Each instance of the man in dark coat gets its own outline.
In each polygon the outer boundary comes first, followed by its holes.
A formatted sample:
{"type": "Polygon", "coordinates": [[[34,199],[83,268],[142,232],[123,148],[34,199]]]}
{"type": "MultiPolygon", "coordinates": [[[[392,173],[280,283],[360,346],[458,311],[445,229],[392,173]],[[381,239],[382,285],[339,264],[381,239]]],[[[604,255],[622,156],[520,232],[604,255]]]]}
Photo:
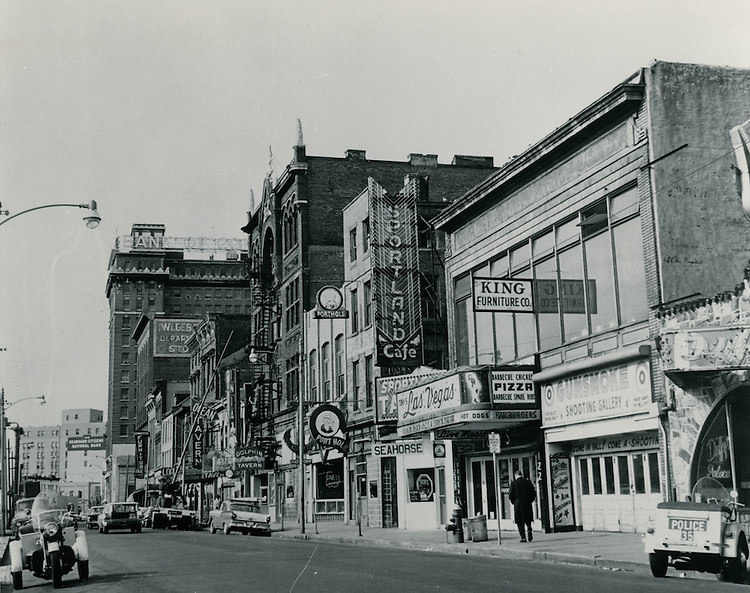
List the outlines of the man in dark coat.
{"type": "Polygon", "coordinates": [[[536,491],[532,482],[519,470],[515,474],[515,478],[510,486],[509,495],[510,501],[514,506],[515,521],[520,535],[522,543],[526,542],[528,533],[528,541],[533,541],[533,536],[532,531],[533,511],[532,504],[536,498],[536,491]]]}

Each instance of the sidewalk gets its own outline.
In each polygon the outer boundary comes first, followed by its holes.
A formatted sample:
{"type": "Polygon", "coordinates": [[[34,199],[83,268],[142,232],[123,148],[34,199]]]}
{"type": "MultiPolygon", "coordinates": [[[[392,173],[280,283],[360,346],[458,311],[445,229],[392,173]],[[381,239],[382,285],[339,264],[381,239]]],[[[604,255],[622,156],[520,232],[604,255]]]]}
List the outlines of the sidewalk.
{"type": "Polygon", "coordinates": [[[448,543],[447,533],[443,530],[415,531],[362,527],[361,532],[356,524],[347,525],[340,522],[320,522],[316,524],[306,524],[304,535],[300,531],[300,526],[297,522],[289,524],[272,524],[272,537],[376,546],[397,547],[423,551],[556,562],[595,566],[606,569],[650,573],[647,555],[644,551],[642,533],[623,533],[575,531],[563,533],[535,532],[533,542],[521,543],[517,531],[501,531],[501,540],[499,544],[497,531],[488,530],[488,540],[481,542],[448,543]]]}

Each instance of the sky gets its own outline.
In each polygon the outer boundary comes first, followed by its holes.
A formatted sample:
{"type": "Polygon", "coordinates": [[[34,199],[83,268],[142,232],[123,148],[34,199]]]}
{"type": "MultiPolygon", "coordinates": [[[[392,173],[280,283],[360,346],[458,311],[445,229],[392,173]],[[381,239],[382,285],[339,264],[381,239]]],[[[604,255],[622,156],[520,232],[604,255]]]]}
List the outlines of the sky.
{"type": "Polygon", "coordinates": [[[0,384],[5,391],[7,419],[25,426],[59,424],[63,408],[107,408],[108,331],[107,268],[115,237],[128,234],[133,223],[162,223],[170,237],[242,237],[252,194],[260,198],[264,176],[283,172],[298,138],[299,119],[308,155],[343,157],[347,149],[365,149],[368,159],[405,161],[410,153],[436,154],[447,165],[455,154],[491,156],[500,166],[655,59],[750,68],[750,1],[734,0],[711,3],[700,0],[525,0],[378,0],[370,3],[347,0],[54,0],[3,0],[0,4],[0,204],[12,214],[41,205],[97,202],[103,223],[92,232],[81,221],[87,211],[74,207],[55,207],[27,213],[0,226],[0,384]]]}

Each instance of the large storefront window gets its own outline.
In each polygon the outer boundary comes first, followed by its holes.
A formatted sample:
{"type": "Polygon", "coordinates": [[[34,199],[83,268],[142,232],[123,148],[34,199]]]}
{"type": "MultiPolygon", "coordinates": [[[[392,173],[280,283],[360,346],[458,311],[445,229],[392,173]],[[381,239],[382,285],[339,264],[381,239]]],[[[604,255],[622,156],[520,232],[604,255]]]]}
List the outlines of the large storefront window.
{"type": "Polygon", "coordinates": [[[646,320],[648,313],[637,186],[632,187],[587,207],[578,213],[510,249],[494,254],[492,259],[456,280],[454,287],[457,364],[498,364],[520,359],[542,350],[547,350],[625,325],[646,320]],[[526,278],[534,280],[534,313],[473,312],[471,296],[471,276],[488,276],[495,278],[526,278]]]}
{"type": "Polygon", "coordinates": [[[640,218],[635,218],[613,228],[620,312],[622,324],[627,324],[646,319],[648,315],[648,311],[643,254],[641,238],[640,218]]]}
{"type": "Polygon", "coordinates": [[[617,317],[615,303],[615,293],[611,243],[609,233],[603,232],[587,240],[584,245],[586,260],[586,270],[591,290],[595,290],[596,309],[590,312],[591,325],[593,333],[599,333],[617,327],[617,317]]]}

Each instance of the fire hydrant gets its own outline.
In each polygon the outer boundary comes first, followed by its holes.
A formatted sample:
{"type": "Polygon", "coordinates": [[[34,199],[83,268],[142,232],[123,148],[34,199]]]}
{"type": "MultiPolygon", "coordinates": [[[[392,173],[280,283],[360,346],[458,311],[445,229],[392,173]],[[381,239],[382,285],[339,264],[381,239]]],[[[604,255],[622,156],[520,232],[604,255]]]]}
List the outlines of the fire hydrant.
{"type": "Polygon", "coordinates": [[[448,533],[448,539],[449,543],[464,543],[464,536],[462,524],[462,509],[458,506],[453,509],[451,517],[448,524],[446,524],[445,528],[448,533]]]}

